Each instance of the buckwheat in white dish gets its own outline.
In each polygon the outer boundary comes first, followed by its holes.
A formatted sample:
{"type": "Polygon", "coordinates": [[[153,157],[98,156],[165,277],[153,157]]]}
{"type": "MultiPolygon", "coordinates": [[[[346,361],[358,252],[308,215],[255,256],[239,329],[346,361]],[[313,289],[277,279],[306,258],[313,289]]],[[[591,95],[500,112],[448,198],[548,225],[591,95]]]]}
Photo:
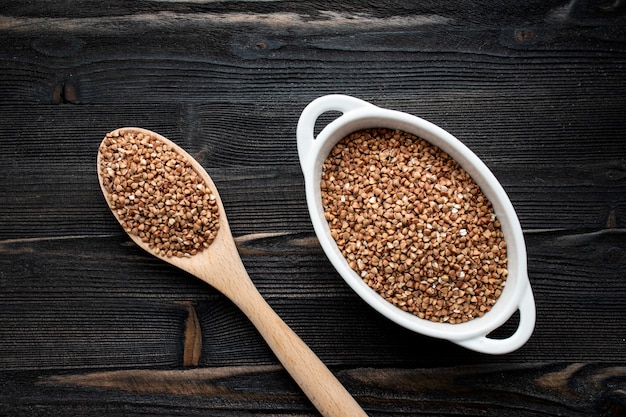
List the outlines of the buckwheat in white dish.
{"type": "Polygon", "coordinates": [[[522,346],[531,336],[535,321],[535,305],[527,274],[525,245],[518,219],[505,191],[484,163],[470,150],[448,132],[416,116],[381,108],[350,96],[330,95],[315,100],[303,110],[297,130],[299,156],[305,179],[307,201],[315,232],[328,258],[351,288],[375,309],[393,321],[411,330],[430,336],[449,340],[476,351],[494,354],[510,352],[522,346]],[[504,339],[489,338],[489,334],[507,321],[516,310],[520,310],[520,322],[514,334],[504,339]],[[330,111],[344,113],[314,136],[315,124],[320,115],[330,111]]]}

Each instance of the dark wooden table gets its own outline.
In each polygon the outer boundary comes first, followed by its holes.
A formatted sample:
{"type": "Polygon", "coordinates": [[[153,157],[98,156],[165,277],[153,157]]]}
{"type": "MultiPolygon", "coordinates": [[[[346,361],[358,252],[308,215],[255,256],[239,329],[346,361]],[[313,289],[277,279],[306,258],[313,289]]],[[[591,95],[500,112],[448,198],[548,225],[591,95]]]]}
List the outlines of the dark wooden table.
{"type": "Polygon", "coordinates": [[[0,2],[0,416],[143,415],[230,416],[257,415],[288,416],[317,415],[312,406],[237,308],[212,288],[150,256],[131,243],[108,210],[97,183],[95,160],[97,147],[106,132],[122,126],[140,126],[164,134],[192,153],[213,177],[223,199],[247,271],[267,301],[332,370],[370,415],[626,416],[626,6],[622,0],[360,2],[190,1],[140,2],[77,0],[70,2],[0,2]],[[381,106],[416,114],[447,129],[479,155],[505,187],[520,219],[527,245],[529,274],[538,307],[535,333],[526,345],[511,354],[492,356],[469,351],[451,343],[415,334],[391,323],[362,302],[338,276],[319,247],[308,216],[294,133],[301,110],[314,98],[330,93],[350,94],[381,106]]]}

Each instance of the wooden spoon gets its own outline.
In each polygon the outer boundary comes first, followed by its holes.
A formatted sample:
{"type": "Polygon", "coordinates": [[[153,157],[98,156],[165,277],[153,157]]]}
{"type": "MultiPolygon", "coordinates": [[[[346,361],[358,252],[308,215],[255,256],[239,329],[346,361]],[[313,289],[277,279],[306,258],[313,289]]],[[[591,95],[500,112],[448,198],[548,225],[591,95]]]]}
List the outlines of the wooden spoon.
{"type": "MultiPolygon", "coordinates": [[[[112,134],[129,131],[151,135],[168,145],[176,152],[185,157],[215,196],[219,207],[219,229],[215,238],[209,247],[192,256],[184,257],[166,257],[160,255],[137,236],[129,232],[130,238],[139,246],[149,253],[201,279],[221,292],[236,304],[255,326],[284,367],[323,416],[367,416],[363,410],[349,393],[314,353],[283,321],[271,308],[262,297],[249,277],[239,255],[227,222],[225,211],[214,184],[210,177],[198,162],[180,147],[163,136],[141,128],[127,127],[115,130],[112,134]]],[[[101,188],[108,203],[110,196],[103,182],[101,147],[98,153],[98,176],[101,188]]],[[[122,222],[115,210],[111,210],[119,221],[122,222]]]]}

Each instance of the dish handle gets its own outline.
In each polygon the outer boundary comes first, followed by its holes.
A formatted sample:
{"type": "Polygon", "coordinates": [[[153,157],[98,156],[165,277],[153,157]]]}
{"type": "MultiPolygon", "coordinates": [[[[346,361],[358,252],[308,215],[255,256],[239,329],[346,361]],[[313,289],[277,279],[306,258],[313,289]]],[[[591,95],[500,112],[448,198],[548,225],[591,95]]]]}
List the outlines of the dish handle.
{"type": "Polygon", "coordinates": [[[509,353],[519,348],[527,342],[533,332],[536,318],[535,304],[533,294],[529,284],[522,297],[518,307],[520,314],[518,327],[514,334],[504,339],[493,339],[486,336],[481,336],[467,340],[453,341],[455,343],[469,349],[483,353],[492,354],[504,354],[509,353]]]}
{"type": "MultiPolygon", "coordinates": [[[[314,133],[317,119],[323,114],[327,112],[334,111],[340,112],[344,114],[358,109],[377,107],[372,104],[367,102],[347,95],[334,94],[320,97],[314,100],[305,107],[300,116],[297,127],[297,145],[299,158],[302,166],[307,160],[311,160],[310,155],[316,145],[314,133]]],[[[312,153],[317,155],[317,152],[312,153]]]]}

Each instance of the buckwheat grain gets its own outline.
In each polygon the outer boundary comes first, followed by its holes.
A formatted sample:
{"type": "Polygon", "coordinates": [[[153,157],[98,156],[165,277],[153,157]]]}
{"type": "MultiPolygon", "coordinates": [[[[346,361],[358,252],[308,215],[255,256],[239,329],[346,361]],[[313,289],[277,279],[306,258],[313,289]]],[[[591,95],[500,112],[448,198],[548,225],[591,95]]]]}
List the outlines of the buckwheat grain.
{"type": "Polygon", "coordinates": [[[109,206],[117,215],[125,231],[136,236],[162,256],[169,257],[175,256],[180,257],[194,255],[208,247],[216,237],[219,226],[219,211],[215,195],[186,159],[153,135],[131,130],[115,131],[107,134],[100,147],[101,162],[99,167],[104,186],[108,194],[109,206]]]}
{"type": "Polygon", "coordinates": [[[500,224],[495,215],[491,204],[467,172],[446,153],[424,140],[402,131],[385,129],[367,129],[350,134],[334,147],[324,164],[321,182],[322,200],[326,219],[330,225],[331,234],[352,269],[373,289],[390,303],[421,318],[436,322],[461,323],[480,317],[490,310],[502,292],[508,274],[506,246],[500,224]]]}

